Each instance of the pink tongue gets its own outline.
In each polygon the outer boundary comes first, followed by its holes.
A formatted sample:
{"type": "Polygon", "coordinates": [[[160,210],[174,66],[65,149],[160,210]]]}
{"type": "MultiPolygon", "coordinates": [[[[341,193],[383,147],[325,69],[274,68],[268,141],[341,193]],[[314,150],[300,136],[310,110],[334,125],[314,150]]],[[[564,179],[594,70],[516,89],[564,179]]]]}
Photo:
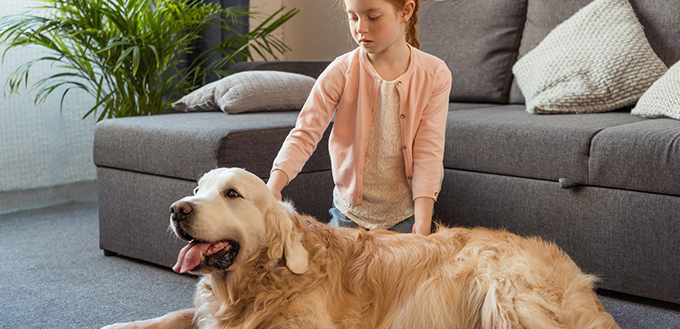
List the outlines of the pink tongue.
{"type": "Polygon", "coordinates": [[[212,243],[198,243],[192,242],[180,250],[177,261],[173,268],[175,272],[183,274],[193,269],[200,264],[202,256],[208,250],[212,243]]]}

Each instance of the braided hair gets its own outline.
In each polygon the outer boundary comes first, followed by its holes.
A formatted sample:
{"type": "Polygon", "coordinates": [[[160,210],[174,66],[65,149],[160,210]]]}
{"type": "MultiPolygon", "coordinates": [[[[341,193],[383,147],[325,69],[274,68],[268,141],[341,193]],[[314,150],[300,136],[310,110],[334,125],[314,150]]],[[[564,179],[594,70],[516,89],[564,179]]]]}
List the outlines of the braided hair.
{"type": "MultiPolygon", "coordinates": [[[[415,48],[419,48],[420,44],[418,40],[418,33],[416,25],[418,21],[418,17],[417,12],[419,8],[419,0],[413,0],[415,4],[414,9],[412,15],[408,21],[406,21],[406,42],[415,48]]],[[[385,0],[392,4],[398,11],[402,10],[406,4],[407,0],[385,0]]]]}

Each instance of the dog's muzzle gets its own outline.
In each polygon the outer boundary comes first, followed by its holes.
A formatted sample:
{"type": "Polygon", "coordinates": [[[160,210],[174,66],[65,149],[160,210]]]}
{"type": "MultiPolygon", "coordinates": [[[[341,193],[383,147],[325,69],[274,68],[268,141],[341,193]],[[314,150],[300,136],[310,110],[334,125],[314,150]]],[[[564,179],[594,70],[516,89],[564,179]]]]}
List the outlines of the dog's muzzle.
{"type": "Polygon", "coordinates": [[[182,224],[192,217],[194,213],[194,208],[191,202],[183,201],[177,201],[170,206],[171,220],[171,224],[176,234],[183,240],[190,241],[195,239],[184,229],[182,224]]]}
{"type": "Polygon", "coordinates": [[[230,240],[211,242],[201,241],[192,236],[187,230],[190,219],[195,216],[194,206],[191,202],[183,201],[177,201],[171,205],[170,209],[171,215],[171,224],[173,229],[178,237],[190,243],[181,250],[173,270],[179,273],[185,273],[190,271],[196,274],[203,272],[211,272],[212,270],[225,271],[234,263],[239,252],[240,246],[237,242],[230,240]]]}

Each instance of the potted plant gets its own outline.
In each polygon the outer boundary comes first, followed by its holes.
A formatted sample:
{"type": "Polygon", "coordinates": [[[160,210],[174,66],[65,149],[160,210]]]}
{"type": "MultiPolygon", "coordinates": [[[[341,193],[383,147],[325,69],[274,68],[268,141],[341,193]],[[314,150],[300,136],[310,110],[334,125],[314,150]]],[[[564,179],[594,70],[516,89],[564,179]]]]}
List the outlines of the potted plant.
{"type": "Polygon", "coordinates": [[[34,86],[37,90],[36,103],[44,102],[47,96],[59,89],[62,104],[68,93],[75,89],[84,90],[95,98],[96,104],[86,112],[83,118],[93,114],[98,121],[107,118],[159,114],[169,110],[173,100],[203,85],[210,75],[221,77],[227,74],[226,67],[231,63],[252,58],[255,53],[265,59],[273,58],[289,49],[271,33],[300,11],[281,8],[247,33],[240,33],[233,27],[254,14],[246,9],[235,7],[224,7],[192,0],[42,0],[45,4],[37,8],[42,14],[30,13],[5,17],[0,22],[0,42],[8,46],[4,54],[11,49],[32,45],[48,49],[49,55],[28,61],[16,69],[7,81],[11,94],[16,92],[23,86],[28,88],[28,78],[32,67],[38,62],[50,62],[60,70],[37,81],[34,86]],[[210,26],[216,26],[229,32],[221,42],[209,49],[200,49],[201,31],[210,26]]]}

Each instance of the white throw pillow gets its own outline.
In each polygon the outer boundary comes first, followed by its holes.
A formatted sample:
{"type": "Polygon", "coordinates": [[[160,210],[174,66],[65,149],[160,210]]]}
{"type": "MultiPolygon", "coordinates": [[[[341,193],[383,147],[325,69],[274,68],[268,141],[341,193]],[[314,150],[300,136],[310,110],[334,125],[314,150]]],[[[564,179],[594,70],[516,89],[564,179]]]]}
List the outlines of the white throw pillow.
{"type": "Polygon", "coordinates": [[[534,113],[589,113],[610,111],[634,104],[653,82],[663,75],[668,69],[653,51],[636,16],[628,0],[595,0],[552,30],[539,45],[517,61],[513,68],[518,84],[526,99],[527,111],[534,113]]]}
{"type": "Polygon", "coordinates": [[[652,118],[667,117],[680,120],[680,61],[671,67],[668,71],[645,92],[631,112],[631,114],[639,116],[652,118]]]}
{"type": "Polygon", "coordinates": [[[187,112],[198,111],[213,111],[220,110],[230,114],[260,111],[295,110],[301,109],[310,93],[316,80],[306,75],[277,71],[244,71],[226,77],[222,79],[208,84],[185,96],[172,105],[175,110],[187,112]]]}

